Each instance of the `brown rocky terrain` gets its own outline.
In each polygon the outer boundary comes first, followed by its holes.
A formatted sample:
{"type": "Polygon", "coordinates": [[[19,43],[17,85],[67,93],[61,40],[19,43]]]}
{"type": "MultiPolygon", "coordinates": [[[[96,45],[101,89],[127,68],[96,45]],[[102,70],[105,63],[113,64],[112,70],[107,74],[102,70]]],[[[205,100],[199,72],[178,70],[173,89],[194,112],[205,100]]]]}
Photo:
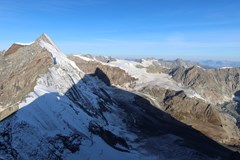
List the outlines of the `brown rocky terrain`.
{"type": "Polygon", "coordinates": [[[178,91],[166,90],[156,86],[153,87],[145,87],[139,92],[149,95],[157,100],[157,105],[161,109],[170,114],[175,118],[184,123],[187,124],[200,131],[211,138],[219,142],[230,145],[240,145],[240,136],[238,127],[236,125],[236,121],[230,118],[225,114],[221,112],[213,105],[207,103],[200,99],[194,98],[190,98],[182,91],[178,91]]]}
{"type": "Polygon", "coordinates": [[[5,55],[9,55],[14,53],[19,49],[23,47],[24,47],[24,45],[18,44],[13,44],[5,53],[5,55]]]}
{"type": "Polygon", "coordinates": [[[154,64],[149,66],[146,68],[146,71],[149,73],[168,73],[170,70],[171,69],[165,68],[157,64],[154,64]]]}
{"type": "Polygon", "coordinates": [[[200,95],[209,103],[215,104],[219,103],[220,104],[233,99],[234,93],[240,90],[240,68],[217,69],[211,70],[206,70],[196,66],[189,68],[184,68],[180,67],[176,69],[173,70],[170,74],[172,75],[173,79],[193,89],[200,95]]]}
{"type": "MultiPolygon", "coordinates": [[[[4,107],[14,104],[19,101],[24,97],[30,92],[31,92],[36,84],[36,81],[39,75],[47,72],[49,67],[53,64],[51,54],[47,50],[40,47],[37,42],[30,45],[20,45],[16,44],[12,45],[0,59],[0,104],[4,107]]],[[[39,38],[44,40],[44,35],[39,38]]]]}
{"type": "MultiPolygon", "coordinates": [[[[133,85],[136,78],[132,77],[123,70],[117,67],[112,67],[107,65],[103,65],[102,63],[95,61],[86,61],[82,59],[75,56],[70,55],[68,58],[76,63],[76,64],[81,70],[87,74],[95,74],[97,75],[101,73],[94,73],[97,71],[97,67],[98,68],[105,73],[110,81],[110,84],[113,85],[123,86],[127,85],[128,86],[133,85]]],[[[100,76],[99,76],[100,78],[102,77],[100,76]]]]}

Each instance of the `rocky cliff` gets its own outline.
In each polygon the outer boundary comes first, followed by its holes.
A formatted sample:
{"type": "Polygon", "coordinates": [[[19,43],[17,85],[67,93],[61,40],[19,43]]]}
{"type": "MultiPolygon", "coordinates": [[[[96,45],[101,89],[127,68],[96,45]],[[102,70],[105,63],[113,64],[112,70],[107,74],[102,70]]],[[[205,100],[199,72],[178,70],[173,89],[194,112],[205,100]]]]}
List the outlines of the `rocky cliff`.
{"type": "Polygon", "coordinates": [[[53,64],[52,59],[51,53],[45,49],[40,47],[36,42],[30,45],[23,47],[22,45],[18,45],[14,44],[9,48],[1,59],[0,68],[1,72],[0,73],[0,103],[7,106],[15,103],[19,101],[30,92],[33,91],[34,86],[36,85],[36,81],[39,75],[47,72],[49,67],[53,64]]]}
{"type": "Polygon", "coordinates": [[[240,68],[219,69],[207,70],[197,66],[196,66],[189,68],[188,69],[180,67],[176,69],[173,70],[170,74],[172,75],[173,79],[180,83],[193,89],[200,95],[209,103],[215,104],[220,103],[220,104],[233,99],[236,92],[240,90],[240,68]]]}

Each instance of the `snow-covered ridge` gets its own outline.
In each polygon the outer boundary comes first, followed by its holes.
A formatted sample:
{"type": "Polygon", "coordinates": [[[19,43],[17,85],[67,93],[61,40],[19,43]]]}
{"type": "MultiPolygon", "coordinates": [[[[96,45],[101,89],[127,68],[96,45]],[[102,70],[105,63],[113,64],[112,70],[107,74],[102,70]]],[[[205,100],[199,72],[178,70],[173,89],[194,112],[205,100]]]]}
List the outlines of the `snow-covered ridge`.
{"type": "Polygon", "coordinates": [[[196,67],[202,69],[202,70],[206,70],[206,69],[198,65],[196,65],[196,67]]]}
{"type": "Polygon", "coordinates": [[[69,60],[65,54],[59,50],[59,49],[50,37],[45,34],[43,34],[40,38],[35,41],[37,43],[43,48],[47,49],[52,55],[54,63],[59,65],[67,67],[66,66],[72,67],[79,71],[80,71],[79,69],[73,61],[69,60]]]}
{"type": "Polygon", "coordinates": [[[29,43],[25,43],[15,42],[14,44],[22,45],[25,46],[33,44],[35,41],[29,43]]]}
{"type": "MultiPolygon", "coordinates": [[[[156,62],[157,64],[158,60],[153,59],[145,60],[147,59],[142,59],[141,65],[145,67],[149,67],[149,66],[153,65],[154,62],[156,62]]],[[[161,65],[160,63],[159,65],[161,65]]]]}
{"type": "Polygon", "coordinates": [[[69,89],[80,81],[85,74],[76,66],[75,62],[72,61],[68,59],[66,55],[60,51],[53,41],[52,41],[50,37],[45,34],[44,34],[33,43],[35,43],[48,50],[52,55],[53,60],[55,64],[50,68],[49,69],[48,73],[47,73],[43,75],[39,75],[39,77],[37,81],[37,85],[34,87],[34,91],[30,93],[26,96],[25,100],[18,104],[21,109],[31,103],[38,98],[46,94],[55,93],[59,93],[60,95],[64,95],[67,91],[69,89]]]}
{"type": "Polygon", "coordinates": [[[230,69],[234,67],[221,67],[223,68],[219,68],[222,69],[230,69]]]}
{"type": "Polygon", "coordinates": [[[73,56],[80,58],[85,61],[98,61],[98,60],[86,57],[87,56],[75,55],[73,56]]]}

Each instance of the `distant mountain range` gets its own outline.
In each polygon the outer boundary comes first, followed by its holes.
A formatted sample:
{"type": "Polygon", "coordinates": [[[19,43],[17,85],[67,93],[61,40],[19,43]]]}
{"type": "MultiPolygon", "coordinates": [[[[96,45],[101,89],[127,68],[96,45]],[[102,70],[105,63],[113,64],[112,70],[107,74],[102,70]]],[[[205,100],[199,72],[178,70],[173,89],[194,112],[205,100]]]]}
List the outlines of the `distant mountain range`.
{"type": "MultiPolygon", "coordinates": [[[[211,60],[204,60],[198,61],[184,60],[179,58],[175,60],[167,60],[161,59],[149,58],[145,58],[149,60],[152,59],[154,59],[159,61],[159,63],[163,64],[165,66],[170,68],[175,67],[181,66],[184,67],[191,67],[195,65],[197,65],[207,69],[214,69],[227,68],[231,68],[240,67],[240,61],[236,61],[218,60],[219,61],[211,60]]],[[[127,59],[129,60],[138,61],[136,62],[141,62],[141,59],[127,59]]]]}
{"type": "Polygon", "coordinates": [[[197,62],[199,63],[203,66],[207,67],[208,68],[221,68],[228,67],[226,68],[231,67],[240,67],[240,61],[225,61],[227,60],[222,61],[206,60],[205,61],[201,61],[197,62]]]}
{"type": "Polygon", "coordinates": [[[239,107],[240,91],[240,68],[207,69],[203,64],[178,59],[174,61],[167,61],[156,59],[147,59],[127,60],[104,56],[82,55],[66,55],[62,53],[50,37],[44,34],[29,44],[15,43],[8,49],[0,54],[0,159],[64,159],[103,160],[107,159],[158,160],[240,160],[240,111],[239,107]]]}

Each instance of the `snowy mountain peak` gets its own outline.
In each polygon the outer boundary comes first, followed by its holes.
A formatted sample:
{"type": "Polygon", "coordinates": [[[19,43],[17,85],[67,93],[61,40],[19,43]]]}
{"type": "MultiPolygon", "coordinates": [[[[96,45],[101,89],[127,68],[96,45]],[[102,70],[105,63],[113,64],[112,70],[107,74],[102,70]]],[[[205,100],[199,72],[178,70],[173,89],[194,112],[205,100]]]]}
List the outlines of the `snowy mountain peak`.
{"type": "Polygon", "coordinates": [[[37,42],[40,46],[49,50],[51,48],[52,51],[55,50],[55,52],[60,52],[60,51],[57,46],[54,42],[47,34],[43,33],[35,42],[36,44],[37,42]]]}
{"type": "Polygon", "coordinates": [[[52,39],[46,34],[44,33],[35,41],[40,42],[38,41],[43,41],[54,46],[56,46],[52,39]]]}
{"type": "Polygon", "coordinates": [[[41,35],[35,42],[36,43],[41,46],[41,47],[46,49],[51,53],[54,60],[54,63],[57,64],[57,63],[60,64],[65,64],[67,60],[68,61],[69,61],[65,55],[60,50],[50,37],[46,34],[45,33],[41,35]]]}
{"type": "Polygon", "coordinates": [[[79,69],[73,61],[69,60],[63,52],[62,52],[48,35],[44,33],[44,34],[41,35],[35,42],[43,48],[47,49],[52,55],[52,57],[54,64],[57,64],[64,68],[66,69],[64,70],[71,70],[73,68],[77,70],[77,71],[81,71],[79,69]]]}
{"type": "Polygon", "coordinates": [[[49,50],[52,49],[50,50],[55,50],[55,52],[60,52],[60,51],[56,45],[53,41],[48,35],[44,33],[44,34],[41,35],[35,42],[36,44],[37,42],[40,46],[49,50]]]}

